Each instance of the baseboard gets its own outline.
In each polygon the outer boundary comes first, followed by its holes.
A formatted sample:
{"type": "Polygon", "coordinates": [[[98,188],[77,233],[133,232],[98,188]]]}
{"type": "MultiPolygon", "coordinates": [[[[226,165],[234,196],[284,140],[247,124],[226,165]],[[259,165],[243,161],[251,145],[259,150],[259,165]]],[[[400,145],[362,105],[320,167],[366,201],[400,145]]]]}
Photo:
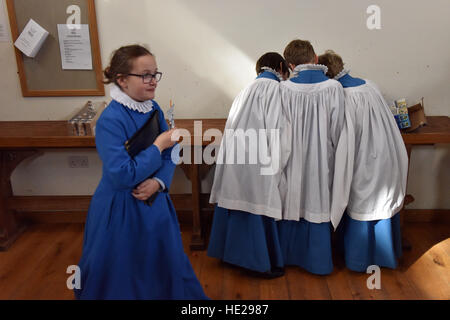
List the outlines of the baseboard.
{"type": "MultiPolygon", "coordinates": [[[[8,199],[8,208],[16,212],[18,218],[31,223],[84,223],[92,196],[14,196],[8,199]]],[[[178,216],[180,223],[192,224],[192,194],[170,194],[171,198],[178,216]]],[[[213,209],[213,205],[209,204],[209,194],[200,194],[200,200],[201,214],[202,218],[212,215],[213,209]]]]}
{"type": "MultiPolygon", "coordinates": [[[[13,196],[8,201],[8,207],[16,212],[22,218],[31,222],[48,223],[54,222],[73,223],[84,223],[91,198],[91,196],[33,196],[29,197],[13,196]]],[[[401,212],[404,216],[404,222],[423,222],[450,223],[450,209],[406,209],[401,212]]],[[[192,194],[170,194],[171,198],[178,215],[180,223],[192,223],[192,194]]],[[[213,209],[213,205],[209,204],[209,194],[200,194],[200,200],[201,214],[203,218],[212,216],[213,209]]]]}

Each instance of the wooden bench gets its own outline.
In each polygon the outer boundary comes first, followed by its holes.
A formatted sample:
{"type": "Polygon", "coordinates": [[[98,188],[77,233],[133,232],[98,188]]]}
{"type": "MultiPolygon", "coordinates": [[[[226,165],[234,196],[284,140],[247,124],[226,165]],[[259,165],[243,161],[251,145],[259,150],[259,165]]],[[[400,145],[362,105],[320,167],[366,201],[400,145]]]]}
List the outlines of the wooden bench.
{"type": "MultiPolygon", "coordinates": [[[[72,149],[95,148],[95,137],[85,137],[67,136],[68,125],[66,121],[15,121],[11,122],[0,122],[0,246],[0,250],[6,250],[26,228],[26,218],[41,221],[50,220],[69,221],[80,220],[80,213],[86,214],[92,196],[31,196],[27,197],[15,196],[12,193],[10,178],[13,171],[24,159],[43,153],[43,149],[72,149]]],[[[190,181],[193,193],[184,195],[170,194],[179,216],[192,222],[192,228],[191,249],[204,249],[206,244],[205,237],[205,228],[202,222],[202,212],[209,214],[213,208],[208,202],[209,194],[201,193],[201,181],[207,174],[210,166],[203,163],[196,163],[179,165],[190,181]],[[180,213],[189,212],[189,217],[180,213]]],[[[402,134],[409,156],[414,145],[426,145],[440,143],[450,143],[450,118],[445,116],[427,116],[428,125],[413,132],[402,134]]],[[[206,130],[215,128],[223,132],[226,119],[185,119],[176,121],[177,127],[186,129],[191,135],[192,141],[183,141],[191,146],[191,155],[195,153],[195,148],[202,148],[211,142],[202,140],[202,135],[206,130]],[[194,121],[202,121],[202,128],[201,133],[194,130],[194,121]]],[[[413,200],[412,196],[408,196],[407,202],[413,200]]]]}

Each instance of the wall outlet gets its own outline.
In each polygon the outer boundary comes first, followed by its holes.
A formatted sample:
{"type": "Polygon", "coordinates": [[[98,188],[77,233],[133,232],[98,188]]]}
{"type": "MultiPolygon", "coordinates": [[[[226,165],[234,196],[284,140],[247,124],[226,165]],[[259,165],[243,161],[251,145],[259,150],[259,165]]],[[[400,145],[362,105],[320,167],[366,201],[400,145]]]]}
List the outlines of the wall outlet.
{"type": "Polygon", "coordinates": [[[88,157],[86,156],[70,156],[68,159],[70,169],[71,168],[88,168],[89,166],[88,157]]]}

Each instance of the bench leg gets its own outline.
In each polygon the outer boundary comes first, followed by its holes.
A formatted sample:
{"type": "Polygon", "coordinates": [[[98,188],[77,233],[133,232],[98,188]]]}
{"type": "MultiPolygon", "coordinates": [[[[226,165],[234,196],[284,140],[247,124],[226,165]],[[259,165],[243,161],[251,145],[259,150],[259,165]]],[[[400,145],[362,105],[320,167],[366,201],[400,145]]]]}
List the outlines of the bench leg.
{"type": "MultiPolygon", "coordinates": [[[[401,228],[402,232],[402,248],[405,250],[411,250],[412,246],[408,239],[404,236],[403,229],[404,231],[405,213],[405,206],[414,201],[414,198],[410,195],[407,194],[405,197],[404,204],[402,209],[400,213],[401,214],[400,219],[401,228]]],[[[407,144],[409,145],[405,145],[406,147],[407,152],[408,156],[408,177],[409,175],[409,169],[411,156],[412,146],[412,145],[407,144]]]]}
{"type": "Polygon", "coordinates": [[[193,224],[192,234],[190,248],[192,250],[205,250],[205,242],[204,235],[202,231],[201,219],[200,212],[201,214],[200,201],[200,194],[201,182],[199,173],[199,169],[200,165],[195,163],[191,165],[191,174],[192,196],[192,202],[193,224]]]}
{"type": "Polygon", "coordinates": [[[26,225],[17,218],[13,210],[9,209],[8,200],[12,195],[12,190],[10,178],[13,171],[23,160],[40,153],[36,150],[12,151],[4,150],[0,150],[0,251],[6,251],[14,242],[26,228],[26,225]]]}

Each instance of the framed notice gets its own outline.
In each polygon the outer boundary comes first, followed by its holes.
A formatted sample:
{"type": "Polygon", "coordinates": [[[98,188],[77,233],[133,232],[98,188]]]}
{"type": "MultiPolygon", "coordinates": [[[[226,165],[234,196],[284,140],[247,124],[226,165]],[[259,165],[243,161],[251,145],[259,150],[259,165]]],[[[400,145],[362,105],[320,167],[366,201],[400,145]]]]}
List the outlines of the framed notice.
{"type": "Polygon", "coordinates": [[[104,86],[102,82],[103,76],[94,0],[6,0],[7,4],[13,42],[17,40],[27,25],[31,20],[48,32],[48,35],[33,58],[28,56],[16,47],[15,51],[23,97],[54,96],[104,96],[104,86]]]}

